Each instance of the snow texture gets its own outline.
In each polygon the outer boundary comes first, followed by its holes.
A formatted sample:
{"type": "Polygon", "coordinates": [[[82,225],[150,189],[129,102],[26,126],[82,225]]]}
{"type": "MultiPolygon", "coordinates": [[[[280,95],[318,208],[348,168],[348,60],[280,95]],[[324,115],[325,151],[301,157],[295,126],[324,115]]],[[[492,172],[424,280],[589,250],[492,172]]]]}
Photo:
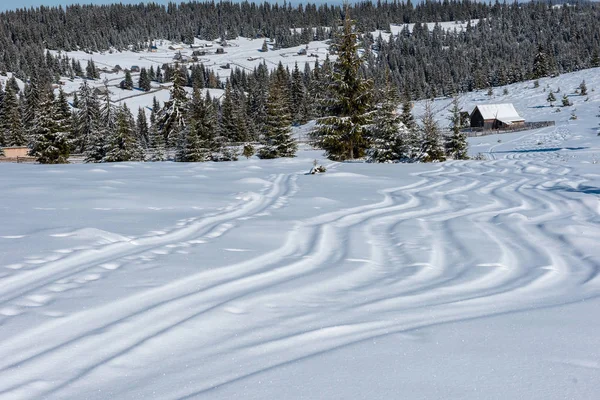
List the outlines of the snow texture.
{"type": "MultiPolygon", "coordinates": [[[[529,82],[509,86],[501,101],[514,103],[527,119],[556,120],[556,127],[470,139],[471,154],[483,154],[487,159],[426,164],[324,163],[326,174],[307,175],[314,159],[323,162],[320,152],[303,148],[297,158],[213,163],[133,163],[49,166],[0,163],[0,399],[270,399],[401,399],[595,399],[600,391],[600,351],[598,345],[600,294],[600,144],[598,136],[600,79],[598,69],[541,80],[537,89],[529,82]],[[583,78],[589,86],[589,98],[572,95],[577,121],[547,105],[545,85],[572,94],[583,78]]],[[[445,123],[451,99],[435,100],[438,122],[445,123]]],[[[466,108],[486,97],[483,93],[469,93],[461,99],[466,108]]]]}

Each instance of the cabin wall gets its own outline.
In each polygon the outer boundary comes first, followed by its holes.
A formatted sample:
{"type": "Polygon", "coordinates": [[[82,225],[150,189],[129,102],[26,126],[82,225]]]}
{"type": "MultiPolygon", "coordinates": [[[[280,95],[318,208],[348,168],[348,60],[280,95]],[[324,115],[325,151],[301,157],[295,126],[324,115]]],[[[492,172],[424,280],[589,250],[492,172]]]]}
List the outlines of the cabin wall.
{"type": "Polygon", "coordinates": [[[479,128],[484,127],[484,121],[483,117],[478,109],[475,109],[471,115],[470,122],[470,126],[473,128],[479,128]]]}

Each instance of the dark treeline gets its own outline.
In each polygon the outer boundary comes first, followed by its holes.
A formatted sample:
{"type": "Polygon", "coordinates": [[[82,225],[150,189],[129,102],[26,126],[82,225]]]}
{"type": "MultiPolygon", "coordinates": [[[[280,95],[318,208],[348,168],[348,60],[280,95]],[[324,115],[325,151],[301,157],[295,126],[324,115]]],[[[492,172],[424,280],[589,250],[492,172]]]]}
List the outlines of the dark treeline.
{"type": "MultiPolygon", "coordinates": [[[[542,2],[502,4],[489,4],[467,1],[426,2],[415,5],[409,2],[358,3],[351,6],[350,10],[367,49],[367,72],[379,86],[388,67],[394,84],[411,93],[414,99],[510,83],[535,77],[534,62],[542,58],[544,74],[562,73],[600,65],[600,4],[583,2],[561,7],[542,2]],[[445,32],[439,26],[430,31],[420,22],[434,22],[480,19],[464,31],[445,32]],[[411,34],[407,28],[389,42],[365,33],[378,29],[389,31],[391,23],[417,23],[411,34]]],[[[294,6],[288,5],[220,2],[199,3],[194,2],[162,6],[153,4],[92,6],[44,7],[0,13],[0,71],[13,71],[18,78],[27,79],[35,74],[42,79],[57,79],[56,63],[49,64],[43,49],[100,51],[112,48],[119,50],[129,48],[144,50],[151,39],[167,39],[190,43],[195,36],[202,39],[233,38],[239,35],[254,38],[266,37],[274,39],[280,48],[303,44],[315,39],[330,39],[340,26],[344,13],[343,7],[311,4],[294,6]],[[289,28],[300,28],[293,32],[289,28]]]]}

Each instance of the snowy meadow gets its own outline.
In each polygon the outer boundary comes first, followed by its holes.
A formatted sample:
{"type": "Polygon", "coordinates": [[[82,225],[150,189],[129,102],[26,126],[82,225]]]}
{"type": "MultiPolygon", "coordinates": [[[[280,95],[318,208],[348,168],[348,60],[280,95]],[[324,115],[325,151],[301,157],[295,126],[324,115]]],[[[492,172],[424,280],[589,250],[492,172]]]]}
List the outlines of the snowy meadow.
{"type": "MultiPolygon", "coordinates": [[[[597,345],[600,299],[600,136],[600,79],[596,69],[541,80],[536,89],[531,81],[495,89],[492,98],[479,91],[462,96],[463,109],[470,110],[475,104],[511,102],[527,121],[554,120],[557,126],[530,131],[470,138],[470,155],[482,154],[484,159],[427,164],[334,163],[324,160],[320,151],[303,147],[296,158],[213,163],[117,163],[45,166],[0,163],[0,399],[84,399],[135,398],[178,399],[352,398],[469,399],[594,399],[600,391],[600,352],[597,345]],[[547,92],[560,87],[574,102],[560,112],[546,103],[547,92]],[[306,175],[315,158],[328,168],[324,175],[306,175]],[[573,92],[583,79],[588,83],[589,96],[578,96],[573,92]]],[[[433,102],[440,124],[447,122],[449,99],[433,102]]]]}

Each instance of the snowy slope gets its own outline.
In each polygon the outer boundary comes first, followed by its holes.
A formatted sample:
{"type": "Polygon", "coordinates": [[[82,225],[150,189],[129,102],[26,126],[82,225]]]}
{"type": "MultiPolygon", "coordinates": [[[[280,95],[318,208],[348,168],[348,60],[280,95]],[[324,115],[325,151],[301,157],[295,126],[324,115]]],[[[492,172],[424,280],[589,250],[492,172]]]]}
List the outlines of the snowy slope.
{"type": "MultiPolygon", "coordinates": [[[[290,160],[251,160],[214,164],[137,163],[51,166],[0,164],[0,399],[109,399],[142,398],[171,399],[359,398],[462,399],[594,399],[600,391],[600,353],[597,342],[600,283],[600,139],[597,135],[600,85],[597,69],[541,81],[540,89],[526,89],[531,82],[509,87],[509,96],[498,96],[497,103],[512,103],[527,120],[556,118],[557,127],[471,139],[472,153],[484,153],[489,160],[413,165],[379,165],[326,162],[328,173],[317,176],[304,175],[320,152],[307,150],[290,160]],[[573,90],[585,78],[590,100],[573,97],[579,118],[571,122],[568,109],[558,113],[545,106],[545,84],[559,84],[562,91],[573,90]]],[[[464,95],[465,105],[476,103],[483,93],[464,95]]],[[[435,100],[435,108],[442,111],[448,100],[435,100]]],[[[444,110],[437,117],[444,123],[444,110]]]]}
{"type": "MultiPolygon", "coordinates": [[[[277,50],[273,50],[271,44],[269,51],[264,53],[260,51],[263,43],[262,39],[250,39],[241,37],[235,40],[228,41],[228,46],[224,48],[224,54],[215,54],[217,48],[223,47],[216,42],[195,39],[195,46],[203,46],[210,45],[210,47],[194,48],[164,40],[156,40],[157,48],[155,52],[144,51],[138,52],[133,51],[90,53],[82,51],[64,52],[70,59],[79,60],[84,70],[89,60],[93,60],[97,68],[111,70],[117,65],[124,69],[129,69],[133,66],[158,69],[166,63],[175,63],[174,58],[179,53],[186,57],[191,57],[194,50],[205,50],[208,54],[199,57],[197,64],[203,63],[206,68],[215,71],[218,78],[224,81],[236,67],[249,72],[264,62],[271,69],[275,69],[280,62],[292,71],[296,63],[303,72],[306,61],[312,66],[316,60],[323,61],[328,54],[328,45],[323,42],[315,41],[303,46],[299,46],[277,50]],[[307,49],[307,55],[301,55],[297,53],[301,49],[307,49]],[[224,68],[228,63],[230,68],[224,68]]],[[[125,73],[101,72],[100,79],[87,82],[93,87],[102,87],[107,83],[111,91],[111,100],[117,103],[126,103],[131,110],[140,107],[151,107],[154,95],[161,103],[169,98],[168,84],[164,85],[153,84],[153,90],[147,93],[136,90],[131,91],[119,89],[119,83],[124,79],[125,73]]],[[[78,90],[84,80],[78,78],[72,80],[63,78],[65,93],[70,94],[78,90]]],[[[138,85],[139,73],[132,73],[134,85],[138,85]]],[[[222,95],[223,90],[216,90],[214,95],[211,89],[211,95],[218,96],[222,95]]],[[[59,53],[52,50],[53,55],[59,53]]],[[[330,57],[334,60],[335,56],[330,57]]]]}

